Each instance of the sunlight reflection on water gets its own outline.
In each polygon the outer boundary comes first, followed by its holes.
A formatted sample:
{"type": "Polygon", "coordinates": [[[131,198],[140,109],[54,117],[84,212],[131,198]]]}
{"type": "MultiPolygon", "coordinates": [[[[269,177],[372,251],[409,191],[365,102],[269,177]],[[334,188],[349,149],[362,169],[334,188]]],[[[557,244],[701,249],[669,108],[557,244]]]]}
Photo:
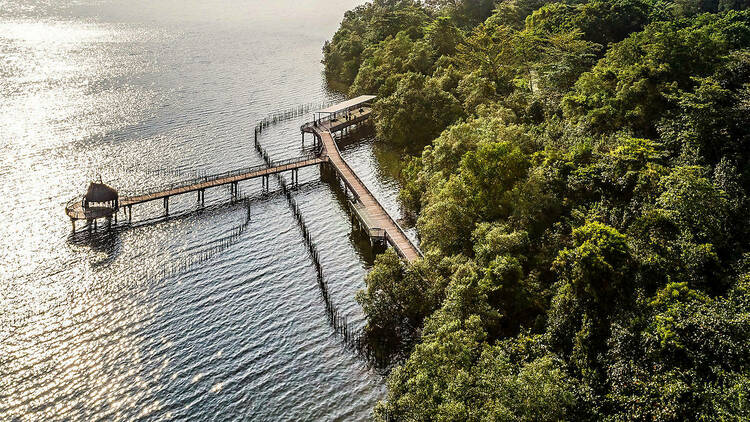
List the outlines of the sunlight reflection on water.
{"type": "MultiPolygon", "coordinates": [[[[315,273],[292,214],[281,196],[260,197],[257,183],[242,183],[241,192],[250,198],[248,203],[228,204],[229,192],[218,188],[206,193],[206,209],[198,212],[194,196],[174,199],[173,217],[162,220],[160,203],[134,209],[135,225],[71,236],[63,205],[99,176],[123,190],[171,181],[196,172],[217,172],[261,163],[250,142],[253,124],[272,110],[336,98],[324,88],[319,60],[322,42],[333,34],[344,11],[358,3],[352,0],[296,2],[229,1],[11,1],[0,2],[0,219],[0,263],[0,419],[40,420],[145,419],[363,420],[384,392],[383,379],[342,344],[331,330],[316,286],[315,273]],[[229,246],[206,262],[193,263],[240,226],[244,229],[229,246]]],[[[300,172],[301,189],[296,194],[322,252],[320,257],[339,308],[360,326],[363,318],[353,295],[362,286],[368,263],[351,239],[351,226],[345,209],[336,203],[333,187],[321,181],[315,168],[300,172]]],[[[371,138],[355,144],[344,153],[354,166],[369,174],[366,180],[392,213],[398,214],[394,177],[379,170],[371,138]]],[[[299,154],[298,119],[271,129],[261,141],[281,159],[299,154]]]]}

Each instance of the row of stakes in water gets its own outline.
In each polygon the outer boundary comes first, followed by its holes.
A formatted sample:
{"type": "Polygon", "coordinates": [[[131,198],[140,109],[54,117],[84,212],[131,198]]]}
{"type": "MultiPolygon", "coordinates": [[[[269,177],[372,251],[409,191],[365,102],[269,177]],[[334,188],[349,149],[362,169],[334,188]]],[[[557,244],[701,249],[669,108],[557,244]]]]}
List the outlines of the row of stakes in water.
{"type": "Polygon", "coordinates": [[[229,249],[240,241],[249,221],[249,218],[245,223],[232,229],[230,235],[221,238],[210,242],[210,246],[199,251],[191,254],[186,258],[181,260],[178,264],[174,264],[160,269],[159,273],[154,275],[156,279],[165,280],[188,272],[194,268],[203,264],[229,249]]]}
{"type": "Polygon", "coordinates": [[[312,103],[301,105],[281,111],[275,112],[264,118],[256,125],[256,129],[258,132],[262,132],[263,128],[288,120],[299,117],[312,111],[330,106],[336,102],[327,101],[326,102],[312,103]]]}
{"type": "Polygon", "coordinates": [[[290,190],[283,184],[281,189],[298,223],[315,268],[319,287],[326,309],[329,320],[335,332],[342,336],[344,343],[350,346],[355,346],[361,344],[359,339],[361,336],[359,332],[353,325],[349,323],[346,315],[340,312],[331,299],[328,284],[324,276],[320,260],[320,256],[316,246],[312,240],[312,236],[302,215],[298,205],[292,197],[290,190]]]}
{"type": "Polygon", "coordinates": [[[339,311],[333,303],[329,294],[328,284],[323,275],[322,267],[320,263],[320,257],[316,245],[312,242],[312,237],[298,205],[291,192],[281,177],[280,183],[281,189],[295,217],[302,232],[304,240],[315,267],[319,286],[325,305],[330,324],[341,337],[345,345],[356,352],[364,359],[370,362],[374,362],[380,366],[388,362],[388,356],[378,349],[371,348],[363,331],[350,323],[345,315],[339,311]]]}
{"type": "Polygon", "coordinates": [[[353,324],[349,322],[347,317],[334,305],[329,293],[328,283],[323,275],[322,267],[320,263],[320,257],[316,245],[313,243],[312,238],[296,201],[292,198],[291,193],[283,184],[282,189],[293,213],[298,222],[304,238],[306,246],[315,266],[318,283],[323,300],[326,308],[326,312],[330,323],[336,333],[340,335],[345,345],[356,352],[367,361],[380,363],[388,361],[379,350],[371,349],[362,330],[358,328],[353,324]]]}
{"type": "MultiPolygon", "coordinates": [[[[333,303],[329,294],[328,284],[324,277],[318,251],[312,240],[311,234],[296,202],[293,198],[284,178],[280,173],[276,173],[275,176],[282,192],[295,217],[302,232],[304,240],[314,264],[316,270],[317,280],[329,320],[335,332],[342,336],[345,344],[350,347],[360,351],[365,343],[362,339],[362,335],[360,331],[355,328],[333,303]]],[[[257,136],[255,137],[255,148],[263,158],[267,165],[272,166],[272,161],[267,152],[258,141],[257,136]]]]}

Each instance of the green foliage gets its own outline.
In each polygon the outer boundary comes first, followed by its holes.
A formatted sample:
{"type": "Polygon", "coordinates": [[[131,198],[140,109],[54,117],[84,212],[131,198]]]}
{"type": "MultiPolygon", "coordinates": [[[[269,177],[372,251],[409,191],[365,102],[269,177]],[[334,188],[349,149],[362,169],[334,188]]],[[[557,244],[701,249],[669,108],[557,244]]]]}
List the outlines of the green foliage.
{"type": "Polygon", "coordinates": [[[750,91],[750,12],[746,1],[641,0],[585,1],[510,0],[498,3],[491,15],[484,1],[428,1],[426,6],[396,1],[379,1],[349,13],[326,53],[326,72],[351,84],[351,93],[379,93],[374,122],[379,137],[418,155],[404,159],[402,202],[415,216],[425,259],[406,267],[391,251],[378,258],[359,300],[368,319],[368,332],[395,338],[409,356],[390,374],[387,400],[377,406],[375,417],[380,420],[516,421],[521,420],[745,420],[750,418],[750,347],[746,337],[750,330],[750,91]],[[376,15],[401,17],[396,25],[383,25],[376,15]]]}
{"type": "Polygon", "coordinates": [[[442,17],[437,19],[426,27],[425,32],[425,39],[430,47],[437,57],[452,55],[456,53],[456,48],[463,39],[463,33],[455,26],[450,18],[442,17]]]}
{"type": "Polygon", "coordinates": [[[428,16],[426,12],[418,3],[411,0],[375,0],[346,13],[339,29],[331,41],[326,43],[323,49],[325,70],[326,75],[329,80],[349,85],[353,82],[359,70],[366,49],[402,32],[412,38],[420,38],[423,34],[423,27],[428,21],[428,16]]]}
{"type": "Polygon", "coordinates": [[[478,316],[470,316],[464,324],[457,321],[440,324],[438,329],[425,334],[422,343],[417,346],[407,362],[392,373],[389,382],[389,401],[376,407],[376,420],[389,420],[389,416],[404,420],[426,421],[430,420],[463,421],[551,421],[564,420],[572,415],[578,401],[577,384],[563,369],[563,363],[553,355],[547,354],[524,363],[512,362],[504,348],[488,346],[484,341],[485,335],[478,316]]]}
{"type": "Polygon", "coordinates": [[[648,323],[642,329],[629,332],[621,327],[611,341],[609,375],[612,382],[612,389],[607,398],[612,408],[612,420],[641,419],[676,421],[688,419],[703,420],[743,420],[748,417],[747,394],[739,389],[747,385],[750,360],[750,349],[746,340],[750,322],[749,308],[736,300],[722,298],[712,299],[699,291],[691,290],[686,283],[670,283],[658,292],[642,311],[648,318],[648,323]]]}
{"type": "Polygon", "coordinates": [[[529,165],[527,156],[521,152],[520,148],[507,142],[496,142],[494,143],[481,143],[475,151],[467,152],[462,159],[459,171],[466,187],[464,195],[468,196],[469,206],[481,215],[483,220],[493,220],[510,215],[512,197],[508,194],[519,180],[525,177],[529,165]]]}
{"type": "Polygon", "coordinates": [[[377,102],[374,109],[374,113],[376,121],[375,127],[378,135],[397,144],[415,149],[423,146],[437,135],[447,126],[461,116],[462,110],[458,101],[453,95],[441,89],[440,85],[436,79],[429,79],[422,75],[415,73],[407,73],[402,76],[393,94],[377,102]]]}
{"type": "Polygon", "coordinates": [[[605,46],[610,43],[621,41],[631,33],[639,31],[648,23],[649,7],[646,2],[637,0],[609,1],[597,0],[578,4],[554,3],[548,4],[535,11],[526,18],[526,28],[537,33],[544,33],[569,32],[577,30],[582,33],[585,40],[605,46]]]}
{"type": "Polygon", "coordinates": [[[624,288],[628,284],[629,272],[629,252],[625,236],[613,228],[597,222],[593,222],[575,229],[572,234],[573,247],[562,250],[554,264],[557,268],[562,282],[571,284],[574,295],[581,301],[590,301],[596,304],[598,312],[605,312],[607,306],[612,305],[612,301],[625,293],[624,288]]]}
{"type": "Polygon", "coordinates": [[[425,2],[430,9],[439,14],[446,16],[457,22],[460,27],[471,27],[485,20],[492,12],[495,2],[492,0],[426,0],[425,2]]]}
{"type": "Polygon", "coordinates": [[[583,74],[576,84],[576,90],[565,98],[566,115],[572,118],[580,118],[596,131],[602,132],[625,128],[647,135],[654,134],[656,122],[675,106],[668,100],[680,90],[693,90],[696,77],[705,77],[725,61],[728,53],[733,50],[750,44],[750,13],[744,12],[710,16],[704,16],[692,22],[659,22],[648,26],[644,31],[636,33],[609,49],[605,57],[591,72],[583,74]]]}
{"type": "Polygon", "coordinates": [[[414,42],[405,32],[400,32],[394,37],[390,37],[380,43],[377,47],[367,51],[371,54],[363,63],[350,90],[352,94],[361,94],[376,93],[382,97],[390,95],[395,89],[394,80],[388,80],[394,75],[410,72],[425,74],[429,72],[432,66],[432,58],[425,42],[421,41],[414,42]]]}
{"type": "MultiPolygon", "coordinates": [[[[436,308],[439,297],[424,296],[431,290],[431,285],[418,268],[405,268],[403,263],[395,252],[390,251],[377,257],[374,269],[367,276],[367,289],[358,293],[357,298],[368,317],[368,329],[375,331],[383,332],[396,328],[405,327],[412,330],[421,325],[423,319],[436,308]]],[[[399,338],[409,331],[391,333],[399,338]]]]}

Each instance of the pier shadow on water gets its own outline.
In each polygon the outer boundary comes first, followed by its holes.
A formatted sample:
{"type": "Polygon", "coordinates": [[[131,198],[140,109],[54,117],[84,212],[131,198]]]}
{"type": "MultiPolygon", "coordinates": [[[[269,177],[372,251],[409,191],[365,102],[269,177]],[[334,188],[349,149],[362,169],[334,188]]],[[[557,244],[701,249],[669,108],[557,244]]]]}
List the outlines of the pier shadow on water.
{"type": "Polygon", "coordinates": [[[68,243],[76,247],[87,248],[96,253],[95,256],[102,257],[91,262],[92,267],[103,267],[109,265],[118,257],[122,250],[122,243],[120,233],[122,228],[113,222],[109,227],[106,223],[90,231],[86,228],[77,230],[75,233],[71,233],[68,238],[68,243]]]}

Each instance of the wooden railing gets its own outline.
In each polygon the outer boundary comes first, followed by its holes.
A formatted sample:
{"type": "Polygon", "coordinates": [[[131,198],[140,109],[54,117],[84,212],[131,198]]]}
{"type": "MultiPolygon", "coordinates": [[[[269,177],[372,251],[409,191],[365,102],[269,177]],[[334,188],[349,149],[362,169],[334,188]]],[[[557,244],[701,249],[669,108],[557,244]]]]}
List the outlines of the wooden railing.
{"type": "Polygon", "coordinates": [[[270,160],[270,164],[263,164],[255,166],[237,169],[220,173],[180,181],[169,184],[147,188],[139,192],[127,192],[125,196],[130,197],[154,195],[159,193],[184,188],[188,188],[200,184],[207,183],[237,176],[269,170],[301,163],[303,162],[320,158],[320,152],[313,152],[302,156],[278,161],[274,160],[270,160]]]}
{"type": "MultiPolygon", "coordinates": [[[[350,171],[366,192],[378,202],[380,202],[377,199],[367,187],[367,185],[361,180],[357,174],[351,167],[341,154],[337,144],[334,139],[333,143],[337,153],[341,158],[341,160],[344,164],[350,171]]],[[[415,250],[420,257],[423,257],[423,254],[419,248],[411,242],[406,233],[396,220],[395,220],[389,215],[395,226],[407,240],[413,245],[415,250]]],[[[402,253],[394,246],[396,245],[394,240],[389,237],[386,232],[385,236],[389,243],[391,243],[397,251],[397,252],[402,253]]],[[[355,196],[355,200],[359,201],[360,203],[359,198],[355,196]]],[[[348,183],[344,177],[345,183],[349,184],[348,183]]]]}

